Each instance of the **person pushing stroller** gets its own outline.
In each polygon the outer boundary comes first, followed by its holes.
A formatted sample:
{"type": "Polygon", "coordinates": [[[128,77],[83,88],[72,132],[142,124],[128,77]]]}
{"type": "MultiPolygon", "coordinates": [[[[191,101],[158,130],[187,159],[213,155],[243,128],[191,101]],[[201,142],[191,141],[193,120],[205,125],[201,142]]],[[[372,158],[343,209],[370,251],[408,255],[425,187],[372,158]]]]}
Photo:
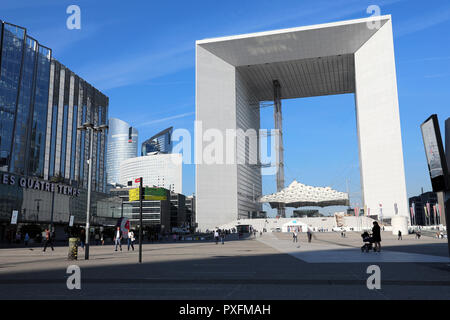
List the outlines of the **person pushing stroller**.
{"type": "Polygon", "coordinates": [[[361,248],[361,251],[364,252],[368,252],[372,250],[373,248],[374,252],[376,250],[373,245],[374,241],[375,242],[373,237],[366,231],[361,235],[364,244],[361,248]]]}

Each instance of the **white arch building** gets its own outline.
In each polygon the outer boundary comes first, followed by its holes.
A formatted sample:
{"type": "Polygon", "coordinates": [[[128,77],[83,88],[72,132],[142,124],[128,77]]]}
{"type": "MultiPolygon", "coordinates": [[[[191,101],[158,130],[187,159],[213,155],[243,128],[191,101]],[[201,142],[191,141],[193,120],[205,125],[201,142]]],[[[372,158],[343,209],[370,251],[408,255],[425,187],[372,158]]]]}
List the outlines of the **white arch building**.
{"type": "MultiPolygon", "coordinates": [[[[204,149],[208,142],[203,141],[203,132],[209,129],[218,129],[225,137],[227,129],[260,129],[259,112],[254,112],[260,101],[274,100],[274,80],[278,80],[281,87],[281,98],[285,99],[351,93],[355,93],[355,100],[363,201],[372,214],[378,214],[381,203],[383,219],[397,214],[408,217],[408,213],[397,89],[396,71],[391,16],[380,16],[356,20],[196,41],[196,120],[201,122],[201,129],[196,127],[196,175],[197,221],[201,229],[211,228],[247,216],[249,211],[260,211],[260,205],[255,199],[254,194],[261,195],[261,168],[246,164],[206,164],[201,161],[204,149]]],[[[237,156],[249,157],[247,146],[237,143],[237,156]]]]}

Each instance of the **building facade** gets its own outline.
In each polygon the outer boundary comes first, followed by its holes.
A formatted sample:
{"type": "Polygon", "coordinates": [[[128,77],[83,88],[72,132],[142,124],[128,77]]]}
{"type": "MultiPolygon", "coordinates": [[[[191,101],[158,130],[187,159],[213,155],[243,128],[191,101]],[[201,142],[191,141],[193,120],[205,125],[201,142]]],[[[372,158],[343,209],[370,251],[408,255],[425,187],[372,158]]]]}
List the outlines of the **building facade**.
{"type": "Polygon", "coordinates": [[[150,153],[171,153],[173,147],[172,138],[173,126],[164,130],[142,143],[141,150],[141,155],[144,156],[148,155],[150,153]]]}
{"type": "MultiPolygon", "coordinates": [[[[84,223],[86,218],[87,183],[90,136],[84,131],[76,130],[84,123],[89,122],[96,126],[105,124],[108,117],[108,98],[59,62],[52,58],[52,51],[28,35],[27,29],[0,20],[0,241],[11,232],[16,232],[23,225],[51,225],[67,226],[70,216],[74,216],[74,224],[84,223]],[[17,215],[17,224],[10,224],[13,214],[17,215]]],[[[110,206],[116,199],[112,199],[104,193],[106,182],[105,166],[106,136],[104,132],[94,133],[93,144],[92,215],[92,224],[110,223],[110,206]]]]}
{"type": "Polygon", "coordinates": [[[189,225],[189,227],[194,228],[196,227],[195,204],[195,195],[191,195],[193,196],[187,196],[185,200],[186,206],[186,221],[188,221],[189,225]]]}
{"type": "Polygon", "coordinates": [[[116,118],[111,118],[109,121],[109,126],[106,161],[107,183],[110,184],[115,184],[119,183],[120,177],[120,164],[124,161],[128,159],[137,157],[138,153],[138,130],[127,123],[126,122],[116,118]]]}
{"type": "Polygon", "coordinates": [[[134,158],[123,161],[120,166],[120,176],[119,183],[122,185],[127,185],[130,180],[133,187],[137,187],[140,184],[135,182],[135,179],[142,177],[144,186],[152,187],[153,186],[165,188],[176,193],[182,193],[182,154],[153,154],[155,155],[143,156],[134,158]]]}
{"type": "MultiPolygon", "coordinates": [[[[188,223],[186,214],[187,210],[186,205],[186,197],[181,194],[171,192],[165,188],[166,196],[166,200],[142,200],[142,208],[143,224],[146,229],[156,233],[168,233],[172,232],[172,228],[184,227],[188,223]]],[[[122,203],[120,212],[120,217],[128,218],[131,224],[132,228],[137,228],[140,222],[140,201],[129,201],[129,190],[133,188],[116,188],[111,190],[111,196],[121,199],[122,203]]],[[[116,215],[119,213],[115,209],[116,215]]]]}
{"type": "MultiPolygon", "coordinates": [[[[417,196],[409,198],[409,204],[410,208],[413,208],[414,215],[412,219],[413,224],[421,226],[434,225],[442,223],[442,217],[439,216],[439,209],[435,206],[439,206],[439,203],[437,194],[433,192],[427,192],[417,196]]],[[[445,215],[443,212],[442,214],[444,217],[445,215]]]]}
{"type": "Polygon", "coordinates": [[[15,25],[0,21],[1,32],[0,47],[0,171],[40,177],[44,178],[44,168],[47,110],[50,77],[51,49],[44,46],[28,35],[26,29],[15,25]]]}
{"type": "MultiPolygon", "coordinates": [[[[51,64],[47,116],[44,179],[52,179],[87,189],[88,179],[88,170],[87,161],[89,157],[90,135],[88,131],[77,130],[83,123],[90,123],[96,126],[107,124],[109,100],[106,96],[56,60],[52,60],[51,64]]],[[[95,132],[93,136],[93,162],[92,191],[106,192],[106,175],[105,168],[106,158],[107,132],[95,132]]]]}

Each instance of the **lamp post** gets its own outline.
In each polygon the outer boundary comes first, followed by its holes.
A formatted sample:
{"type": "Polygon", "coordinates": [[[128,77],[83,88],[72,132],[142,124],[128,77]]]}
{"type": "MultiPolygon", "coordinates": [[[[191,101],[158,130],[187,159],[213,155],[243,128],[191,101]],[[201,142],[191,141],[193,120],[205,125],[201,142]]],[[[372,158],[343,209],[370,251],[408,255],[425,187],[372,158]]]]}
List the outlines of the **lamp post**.
{"type": "Polygon", "coordinates": [[[77,130],[83,131],[88,130],[90,131],[90,141],[89,154],[88,165],[89,165],[88,178],[87,204],[86,227],[85,233],[86,237],[85,242],[85,260],[89,260],[89,247],[90,225],[90,217],[91,195],[92,173],[92,169],[93,163],[92,165],[93,143],[93,136],[94,132],[99,132],[106,131],[109,127],[106,125],[101,125],[96,127],[91,123],[88,122],[77,128],[77,130]]]}

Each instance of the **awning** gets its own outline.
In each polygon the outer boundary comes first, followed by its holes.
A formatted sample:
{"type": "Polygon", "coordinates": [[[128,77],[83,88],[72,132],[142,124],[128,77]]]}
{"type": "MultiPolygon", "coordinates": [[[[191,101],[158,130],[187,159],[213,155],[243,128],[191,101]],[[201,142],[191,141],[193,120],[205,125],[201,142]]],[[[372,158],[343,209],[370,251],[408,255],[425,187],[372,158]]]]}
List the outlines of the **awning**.
{"type": "Polygon", "coordinates": [[[349,198],[347,193],[336,191],[329,187],[315,187],[302,184],[294,180],[290,185],[279,192],[269,195],[264,196],[259,199],[259,202],[264,203],[269,203],[272,208],[278,208],[282,204],[286,207],[292,207],[296,208],[301,207],[317,207],[340,206],[349,206],[349,198]]]}

